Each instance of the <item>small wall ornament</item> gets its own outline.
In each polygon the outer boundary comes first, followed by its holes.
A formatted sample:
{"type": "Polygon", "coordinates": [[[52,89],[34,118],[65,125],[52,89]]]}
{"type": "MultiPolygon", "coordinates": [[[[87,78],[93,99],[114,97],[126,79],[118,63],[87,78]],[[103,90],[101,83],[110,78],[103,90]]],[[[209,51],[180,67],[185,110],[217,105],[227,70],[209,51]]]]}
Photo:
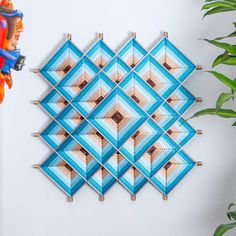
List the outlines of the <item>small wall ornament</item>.
{"type": "Polygon", "coordinates": [[[22,56],[20,51],[17,46],[20,36],[23,31],[23,13],[18,10],[14,10],[13,3],[9,0],[0,0],[0,103],[2,103],[4,99],[5,89],[5,83],[11,90],[13,83],[11,73],[12,69],[19,71],[23,68],[25,60],[25,56],[22,56]]]}
{"type": "Polygon", "coordinates": [[[103,41],[103,34],[99,34],[98,40],[85,53],[78,49],[71,41],[71,35],[68,35],[67,40],[43,68],[33,70],[41,75],[52,86],[50,91],[41,101],[34,101],[34,105],[40,105],[52,119],[49,125],[40,133],[35,133],[34,137],[39,137],[48,145],[52,152],[50,156],[40,165],[36,164],[35,168],[39,169],[48,177],[68,196],[68,200],[72,201],[74,196],[82,186],[89,185],[98,195],[102,202],[106,193],[116,182],[131,194],[131,199],[135,200],[138,193],[146,184],[150,184],[163,195],[163,199],[167,200],[168,195],[195,166],[201,166],[203,162],[196,162],[187,154],[183,148],[196,134],[201,134],[202,130],[196,130],[182,117],[195,102],[201,102],[202,98],[197,98],[190,93],[183,84],[194,71],[200,70],[202,66],[196,66],[169,41],[167,32],[160,41],[148,52],[136,39],[136,32],[117,53],[103,41]]]}

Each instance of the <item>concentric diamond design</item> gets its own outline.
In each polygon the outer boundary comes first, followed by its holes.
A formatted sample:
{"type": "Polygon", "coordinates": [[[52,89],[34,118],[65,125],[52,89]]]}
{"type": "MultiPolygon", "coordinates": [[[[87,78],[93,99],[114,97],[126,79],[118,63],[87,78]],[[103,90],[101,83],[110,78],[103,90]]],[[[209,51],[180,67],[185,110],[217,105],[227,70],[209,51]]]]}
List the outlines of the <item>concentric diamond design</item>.
{"type": "Polygon", "coordinates": [[[131,167],[120,179],[120,181],[127,189],[132,195],[136,195],[148,181],[135,167],[131,167]]]}
{"type": "Polygon", "coordinates": [[[80,91],[92,80],[99,71],[98,67],[91,62],[85,55],[68,73],[63,79],[56,87],[61,94],[69,101],[77,96],[80,91]]]}
{"type": "Polygon", "coordinates": [[[163,105],[157,109],[157,110],[152,116],[152,117],[158,124],[161,127],[165,130],[166,130],[173,124],[178,120],[179,116],[179,114],[166,103],[163,103],[163,105]]]}
{"type": "Polygon", "coordinates": [[[106,169],[118,179],[122,177],[123,175],[131,166],[130,162],[122,155],[117,151],[112,156],[104,165],[106,169]]]}
{"type": "Polygon", "coordinates": [[[134,163],[152,146],[154,142],[158,140],[163,133],[163,130],[151,119],[147,121],[139,128],[137,130],[123,145],[120,149],[120,151],[130,162],[134,163]]]}
{"type": "Polygon", "coordinates": [[[101,133],[94,128],[91,124],[86,121],[85,121],[74,131],[73,135],[77,141],[87,149],[92,155],[95,158],[101,163],[103,164],[115,153],[115,149],[104,137],[101,133]]]}
{"type": "Polygon", "coordinates": [[[135,164],[136,167],[146,176],[150,178],[169,161],[180,148],[177,144],[168,137],[168,135],[164,135],[152,145],[149,149],[135,164]]]}
{"type": "Polygon", "coordinates": [[[112,91],[104,101],[89,115],[88,120],[94,126],[95,126],[98,131],[117,148],[118,148],[134,133],[136,129],[140,127],[144,121],[148,118],[147,114],[130,98],[121,90],[121,89],[117,88],[112,91]]]}
{"type": "Polygon", "coordinates": [[[80,174],[83,178],[88,179],[100,168],[100,164],[80,145],[71,137],[69,137],[58,149],[57,151],[60,156],[74,169],[80,174]]]}
{"type": "Polygon", "coordinates": [[[93,178],[90,178],[88,182],[100,195],[104,195],[112,186],[116,181],[116,180],[105,168],[101,167],[92,177],[93,178]]]}
{"type": "Polygon", "coordinates": [[[153,49],[150,54],[161,64],[177,79],[181,82],[185,81],[189,76],[196,68],[196,66],[182,53],[166,38],[163,38],[153,49]]]}
{"type": "Polygon", "coordinates": [[[110,60],[115,54],[104,42],[102,39],[99,39],[92,47],[87,53],[86,55],[90,58],[92,62],[98,66],[99,68],[103,69],[103,68],[110,60]]]}
{"type": "Polygon", "coordinates": [[[68,103],[66,99],[64,98],[54,89],[40,102],[40,104],[48,114],[54,118],[66,107],[68,103]]]}
{"type": "Polygon", "coordinates": [[[130,71],[131,70],[129,66],[125,63],[118,57],[117,56],[112,59],[112,60],[104,69],[104,71],[114,82],[118,84],[130,71]]]}
{"type": "Polygon", "coordinates": [[[196,102],[196,98],[183,86],[180,86],[175,92],[171,94],[169,98],[167,100],[168,103],[171,107],[182,115],[196,102]]]}
{"type": "Polygon", "coordinates": [[[85,182],[77,173],[74,169],[70,166],[61,158],[55,153],[54,152],[40,167],[40,168],[48,177],[54,181],[54,183],[58,185],[67,195],[71,197],[72,196],[82,187],[85,182]]]}
{"type": "Polygon", "coordinates": [[[65,129],[68,133],[71,133],[74,129],[78,127],[78,126],[84,119],[84,117],[79,113],[70,105],[68,105],[59,115],[56,119],[65,129]]]}
{"type": "Polygon", "coordinates": [[[52,121],[49,125],[41,134],[41,138],[48,143],[51,148],[52,146],[52,149],[56,149],[69,135],[65,130],[65,129],[60,126],[56,121],[52,121]]]}
{"type": "Polygon", "coordinates": [[[40,71],[40,72],[51,85],[55,86],[70,70],[79,60],[83,55],[83,54],[69,39],[57,52],[48,62],[40,71]]]}
{"type": "Polygon", "coordinates": [[[86,182],[102,199],[108,190],[117,182],[132,195],[133,200],[138,192],[148,183],[166,197],[196,164],[182,149],[198,132],[182,117],[197,100],[182,84],[196,68],[167,38],[163,39],[149,52],[141,46],[134,36],[116,53],[105,44],[100,37],[85,54],[75,47],[70,40],[65,43],[51,60],[44,67],[41,72],[52,87],[51,91],[40,101],[40,105],[52,119],[47,127],[38,135],[49,147],[54,153],[39,167],[45,174],[71,198],[86,182]]]}
{"type": "Polygon", "coordinates": [[[115,86],[115,84],[102,72],[101,72],[90,82],[73,101],[72,103],[76,108],[84,117],[88,116],[88,115],[111,91],[115,86]]]}
{"type": "Polygon", "coordinates": [[[173,157],[170,161],[151,178],[152,183],[160,190],[166,195],[169,194],[172,189],[183,179],[196,164],[184,151],[180,151],[177,155],[173,157]]]}
{"type": "Polygon", "coordinates": [[[181,146],[185,146],[196,134],[197,133],[195,129],[193,129],[191,125],[186,122],[183,118],[181,118],[171,126],[167,132],[172,139],[178,144],[181,146]]]}
{"type": "Polygon", "coordinates": [[[165,99],[167,99],[170,94],[173,93],[180,83],[161,65],[155,60],[152,56],[148,55],[139,63],[135,69],[135,70],[140,77],[144,80],[159,94],[165,99]]]}
{"type": "Polygon", "coordinates": [[[147,51],[139,44],[135,38],[133,38],[119,51],[118,55],[124,62],[132,68],[134,68],[147,53],[147,51]]]}
{"type": "Polygon", "coordinates": [[[163,103],[163,99],[149,86],[134,72],[132,72],[121,82],[120,86],[126,94],[128,94],[142,109],[150,115],[163,103]]]}

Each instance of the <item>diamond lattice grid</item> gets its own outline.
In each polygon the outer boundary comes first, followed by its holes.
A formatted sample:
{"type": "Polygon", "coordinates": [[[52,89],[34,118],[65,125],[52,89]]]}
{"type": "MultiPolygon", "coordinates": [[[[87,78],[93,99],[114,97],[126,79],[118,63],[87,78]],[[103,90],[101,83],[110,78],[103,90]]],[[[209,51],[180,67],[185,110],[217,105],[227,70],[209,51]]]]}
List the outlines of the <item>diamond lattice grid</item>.
{"type": "Polygon", "coordinates": [[[190,107],[195,103],[196,99],[182,84],[196,68],[193,63],[176,48],[168,39],[164,37],[149,53],[142,47],[134,37],[130,40],[116,53],[107,46],[101,37],[84,55],[69,39],[49,61],[41,71],[41,73],[53,88],[39,104],[53,119],[40,135],[54,153],[43,163],[39,168],[71,198],[84,184],[88,184],[95,191],[102,196],[117,182],[132,195],[136,195],[148,182],[164,195],[168,195],[172,190],[196,164],[182,149],[195,136],[196,130],[184,120],[183,116],[190,107]]]}

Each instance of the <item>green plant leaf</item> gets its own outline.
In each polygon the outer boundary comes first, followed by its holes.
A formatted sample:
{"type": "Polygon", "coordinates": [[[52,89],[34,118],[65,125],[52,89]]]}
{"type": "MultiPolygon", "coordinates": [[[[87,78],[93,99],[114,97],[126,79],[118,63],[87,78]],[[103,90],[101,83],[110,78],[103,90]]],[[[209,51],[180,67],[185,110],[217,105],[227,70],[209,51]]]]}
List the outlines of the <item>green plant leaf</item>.
{"type": "Polygon", "coordinates": [[[230,203],[228,207],[228,211],[229,210],[233,207],[236,206],[236,204],[234,203],[230,203]]]}
{"type": "MultiPolygon", "coordinates": [[[[231,93],[234,94],[236,94],[236,92],[232,89],[231,88],[231,93]]],[[[236,81],[236,78],[233,80],[236,81]]],[[[234,101],[234,98],[233,99],[234,101]]]]}
{"type": "Polygon", "coordinates": [[[236,31],[233,32],[226,36],[216,38],[213,40],[221,40],[226,38],[235,37],[236,37],[236,31]]]}
{"type": "MultiPolygon", "coordinates": [[[[236,94],[236,90],[235,92],[232,88],[231,91],[231,93],[234,94],[236,94]]],[[[233,80],[236,81],[236,78],[233,80]]],[[[233,99],[234,101],[234,98],[233,99]]]]}
{"type": "Polygon", "coordinates": [[[229,54],[226,50],[226,52],[218,56],[214,61],[212,65],[212,69],[213,68],[218,65],[221,64],[232,66],[235,66],[236,64],[236,56],[233,56],[229,55],[229,54]]]}
{"type": "Polygon", "coordinates": [[[222,63],[223,61],[224,63],[224,60],[228,59],[229,55],[228,57],[228,53],[226,50],[226,52],[218,56],[215,60],[212,65],[213,68],[218,65],[222,63]]]}
{"type": "Polygon", "coordinates": [[[234,90],[235,92],[236,90],[236,81],[230,79],[224,75],[215,71],[210,71],[208,72],[214,75],[214,76],[230,88],[234,90]]]}
{"type": "Polygon", "coordinates": [[[236,28],[236,22],[233,22],[234,27],[236,28]]]}
{"type": "Polygon", "coordinates": [[[189,119],[195,118],[207,115],[215,115],[225,118],[236,118],[236,111],[229,109],[219,109],[219,110],[215,108],[207,108],[209,109],[205,109],[196,113],[191,117],[189,119]]]}
{"type": "MultiPolygon", "coordinates": [[[[205,0],[205,2],[213,2],[222,1],[222,0],[205,0]]],[[[224,1],[231,1],[236,2],[236,0],[223,0],[224,1]]]]}
{"type": "Polygon", "coordinates": [[[236,46],[234,45],[229,44],[227,43],[219,42],[215,40],[211,40],[205,39],[204,40],[213,45],[220,48],[224,49],[231,54],[235,56],[236,56],[236,46]]]}
{"type": "Polygon", "coordinates": [[[236,96],[235,94],[229,93],[222,93],[219,97],[216,103],[216,108],[219,110],[225,102],[229,101],[231,99],[235,98],[236,96]]]}
{"type": "MultiPolygon", "coordinates": [[[[232,4],[236,4],[236,1],[234,0],[223,0],[224,2],[228,2],[232,4]]],[[[217,0],[217,1],[218,1],[219,0],[217,0]]]]}
{"type": "Polygon", "coordinates": [[[223,7],[216,7],[214,8],[213,8],[205,13],[203,17],[203,18],[209,15],[210,15],[223,12],[234,11],[232,9],[223,7]]]}
{"type": "Polygon", "coordinates": [[[226,232],[229,230],[234,228],[235,226],[236,228],[236,222],[228,224],[223,224],[217,227],[216,231],[214,232],[214,236],[221,236],[226,232]]]}
{"type": "Polygon", "coordinates": [[[228,58],[225,58],[221,63],[221,64],[230,65],[236,65],[236,57],[234,56],[228,56],[228,58]]]}
{"type": "Polygon", "coordinates": [[[223,7],[235,10],[236,7],[234,1],[231,5],[231,3],[224,2],[222,1],[218,1],[216,2],[208,3],[204,5],[203,4],[202,10],[207,10],[214,7],[223,7]]]}
{"type": "Polygon", "coordinates": [[[236,211],[232,211],[234,212],[227,212],[227,217],[231,220],[236,220],[236,211]]]}
{"type": "Polygon", "coordinates": [[[236,4],[236,0],[207,0],[204,2],[223,2],[221,1],[226,2],[233,4],[236,4]]]}
{"type": "Polygon", "coordinates": [[[236,120],[232,125],[232,126],[236,126],[236,120]]]}

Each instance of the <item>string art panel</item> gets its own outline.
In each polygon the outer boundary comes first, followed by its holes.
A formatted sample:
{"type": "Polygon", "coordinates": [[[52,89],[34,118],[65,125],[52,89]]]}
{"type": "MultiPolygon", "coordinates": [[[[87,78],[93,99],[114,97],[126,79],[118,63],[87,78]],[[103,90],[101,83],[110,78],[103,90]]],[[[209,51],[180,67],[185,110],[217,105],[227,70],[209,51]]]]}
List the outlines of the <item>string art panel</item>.
{"type": "Polygon", "coordinates": [[[150,184],[162,194],[164,199],[196,165],[200,166],[202,162],[196,162],[184,151],[184,147],[197,134],[201,134],[200,130],[196,130],[182,117],[195,102],[202,100],[190,94],[183,84],[195,70],[200,69],[200,66],[196,66],[180,51],[171,43],[166,34],[149,52],[137,41],[135,33],[131,38],[117,53],[104,42],[102,33],[98,39],[85,54],[73,44],[69,35],[67,40],[42,69],[34,71],[41,74],[51,87],[51,91],[42,100],[33,102],[41,106],[48,114],[52,118],[50,124],[40,133],[34,135],[41,138],[52,149],[52,153],[41,165],[35,165],[59,187],[71,199],[85,185],[89,186],[103,199],[108,190],[117,183],[130,193],[133,201],[144,185],[150,184]]]}

